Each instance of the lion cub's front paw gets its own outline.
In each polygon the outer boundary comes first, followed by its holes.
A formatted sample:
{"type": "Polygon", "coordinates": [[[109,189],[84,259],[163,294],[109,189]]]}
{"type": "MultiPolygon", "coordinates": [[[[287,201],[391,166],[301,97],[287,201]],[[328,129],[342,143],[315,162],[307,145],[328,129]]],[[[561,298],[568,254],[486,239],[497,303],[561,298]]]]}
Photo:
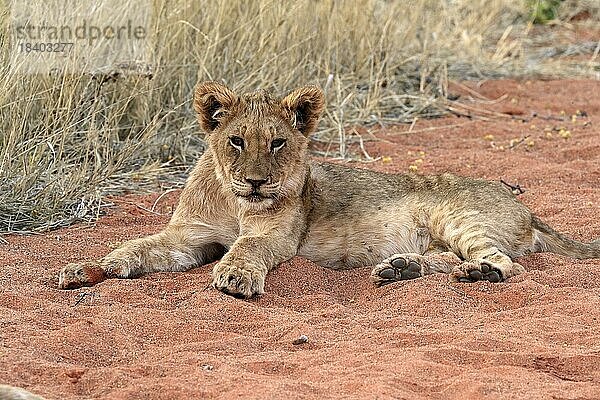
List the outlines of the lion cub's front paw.
{"type": "Polygon", "coordinates": [[[106,279],[106,272],[100,267],[99,263],[91,262],[87,262],[85,263],[75,263],[67,264],[59,273],[59,281],[58,285],[60,289],[74,289],[86,286],[92,286],[106,279]]]}
{"type": "Polygon", "coordinates": [[[256,266],[246,264],[240,265],[234,262],[221,261],[215,265],[212,273],[213,279],[213,286],[220,291],[238,298],[249,298],[255,295],[259,295],[264,293],[264,285],[266,273],[266,269],[262,269],[256,266]]]}

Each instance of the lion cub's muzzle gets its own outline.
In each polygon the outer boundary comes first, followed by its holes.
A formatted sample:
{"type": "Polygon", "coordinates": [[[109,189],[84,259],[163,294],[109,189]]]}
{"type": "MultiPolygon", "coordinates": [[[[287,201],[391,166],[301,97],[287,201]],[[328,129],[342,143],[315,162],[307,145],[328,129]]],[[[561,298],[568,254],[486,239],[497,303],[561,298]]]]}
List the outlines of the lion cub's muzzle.
{"type": "Polygon", "coordinates": [[[281,186],[279,182],[273,182],[269,179],[249,179],[247,178],[243,180],[232,179],[232,190],[235,195],[241,197],[250,202],[259,202],[266,199],[272,199],[276,197],[279,192],[281,186]]]}

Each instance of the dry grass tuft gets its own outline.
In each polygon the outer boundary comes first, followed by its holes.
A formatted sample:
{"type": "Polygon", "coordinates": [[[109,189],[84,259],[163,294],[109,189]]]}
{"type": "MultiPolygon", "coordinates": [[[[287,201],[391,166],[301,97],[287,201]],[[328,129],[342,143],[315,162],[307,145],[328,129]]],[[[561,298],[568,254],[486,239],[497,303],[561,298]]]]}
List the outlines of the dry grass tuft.
{"type": "MultiPolygon", "coordinates": [[[[155,67],[151,75],[20,75],[6,62],[9,46],[6,30],[0,32],[0,193],[0,232],[32,232],[63,226],[80,220],[93,220],[100,212],[104,194],[139,189],[150,184],[181,185],[183,172],[200,156],[204,147],[189,103],[197,80],[220,80],[243,92],[261,87],[282,94],[298,85],[316,83],[327,89],[328,108],[317,139],[336,143],[338,156],[347,157],[345,127],[355,124],[383,124],[413,121],[415,117],[435,117],[445,113],[448,79],[545,73],[544,54],[528,53],[527,46],[533,41],[526,3],[507,0],[415,0],[405,1],[367,0],[360,2],[347,0],[247,1],[240,0],[203,2],[154,0],[155,67]]],[[[591,45],[580,50],[591,58],[568,68],[568,73],[583,76],[598,74],[597,48],[591,45]]],[[[585,9],[596,23],[600,13],[594,2],[567,2],[562,12],[572,16],[585,9]]],[[[0,3],[0,27],[7,27],[8,13],[5,2],[0,3]]]]}

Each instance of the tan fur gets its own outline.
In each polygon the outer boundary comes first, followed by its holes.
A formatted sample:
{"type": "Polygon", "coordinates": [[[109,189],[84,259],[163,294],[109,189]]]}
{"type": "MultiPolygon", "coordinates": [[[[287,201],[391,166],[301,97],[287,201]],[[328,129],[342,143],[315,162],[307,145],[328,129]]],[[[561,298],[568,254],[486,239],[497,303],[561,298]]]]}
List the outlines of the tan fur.
{"type": "Polygon", "coordinates": [[[7,385],[0,384],[0,400],[45,400],[41,397],[33,394],[21,388],[16,387],[7,385]]]}
{"type": "Polygon", "coordinates": [[[156,271],[181,271],[220,259],[213,269],[213,286],[224,292],[241,298],[263,293],[265,277],[270,269],[298,254],[327,267],[338,269],[377,264],[371,278],[378,285],[437,272],[449,273],[452,280],[466,282],[481,280],[499,281],[523,272],[524,268],[511,259],[538,251],[550,251],[581,258],[600,257],[600,242],[584,244],[562,236],[537,219],[508,189],[497,183],[445,174],[437,176],[391,175],[310,161],[307,154],[308,138],[315,128],[324,105],[323,93],[315,86],[304,86],[278,101],[263,90],[240,96],[221,84],[209,82],[197,85],[194,104],[200,125],[207,135],[208,148],[189,177],[178,206],[168,226],[158,234],[128,242],[97,263],[69,264],[59,273],[60,288],[73,288],[94,284],[111,277],[128,278],[156,271]]]}

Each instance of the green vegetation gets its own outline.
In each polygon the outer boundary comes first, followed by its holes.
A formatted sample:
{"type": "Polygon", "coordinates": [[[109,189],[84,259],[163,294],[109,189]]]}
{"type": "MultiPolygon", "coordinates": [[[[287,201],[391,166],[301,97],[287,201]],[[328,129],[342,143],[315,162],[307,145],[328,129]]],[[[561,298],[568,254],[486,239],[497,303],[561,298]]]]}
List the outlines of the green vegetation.
{"type": "Polygon", "coordinates": [[[529,0],[528,5],[530,8],[530,12],[531,20],[535,23],[546,23],[557,18],[558,14],[558,10],[563,0],[529,0]]]}

